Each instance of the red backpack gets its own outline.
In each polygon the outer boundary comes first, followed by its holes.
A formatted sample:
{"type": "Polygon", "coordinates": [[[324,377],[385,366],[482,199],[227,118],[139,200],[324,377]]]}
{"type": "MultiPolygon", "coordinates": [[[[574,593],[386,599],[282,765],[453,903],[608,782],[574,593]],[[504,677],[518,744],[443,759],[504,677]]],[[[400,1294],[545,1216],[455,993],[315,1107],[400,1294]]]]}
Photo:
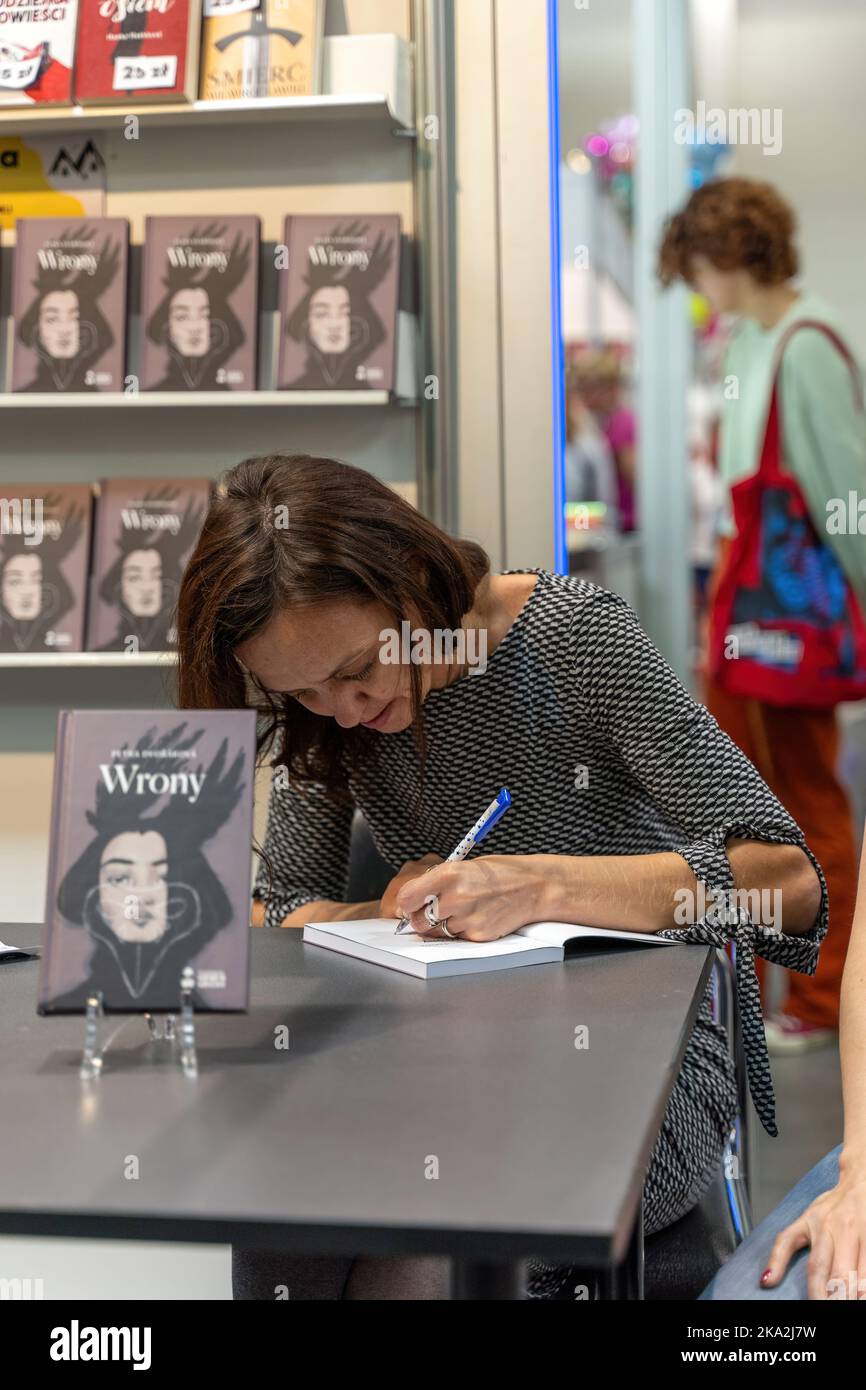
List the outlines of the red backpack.
{"type": "Polygon", "coordinates": [[[797,480],[783,469],[780,423],[780,374],[782,354],[792,334],[805,326],[827,334],[849,365],[860,412],[863,408],[859,371],[850,353],[839,337],[820,321],[804,320],[793,325],[779,344],[765,433],[757,472],[732,486],[731,497],[736,532],[717,586],[710,618],[709,663],[713,680],[730,694],[793,708],[828,709],[839,703],[866,698],[866,622],[846,574],[813,523],[797,480]]]}

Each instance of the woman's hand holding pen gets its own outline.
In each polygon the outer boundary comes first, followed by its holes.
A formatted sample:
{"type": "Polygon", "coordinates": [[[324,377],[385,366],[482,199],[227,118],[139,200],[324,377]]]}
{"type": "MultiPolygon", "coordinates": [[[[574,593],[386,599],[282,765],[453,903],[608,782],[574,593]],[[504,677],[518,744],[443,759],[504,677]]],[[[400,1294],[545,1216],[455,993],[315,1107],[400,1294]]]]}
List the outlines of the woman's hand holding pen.
{"type": "Polygon", "coordinates": [[[413,931],[420,936],[440,939],[444,933],[430,925],[424,914],[424,906],[432,894],[438,899],[436,914],[440,920],[447,919],[448,933],[467,941],[484,942],[499,939],[528,924],[543,919],[543,893],[545,880],[536,856],[486,855],[470,860],[441,863],[403,883],[397,892],[395,912],[408,918],[413,931]]]}
{"type": "Polygon", "coordinates": [[[408,881],[426,874],[428,870],[444,862],[441,856],[431,853],[418,860],[405,863],[396,876],[389,882],[381,899],[380,916],[384,918],[399,917],[401,914],[397,904],[398,894],[408,881]]]}

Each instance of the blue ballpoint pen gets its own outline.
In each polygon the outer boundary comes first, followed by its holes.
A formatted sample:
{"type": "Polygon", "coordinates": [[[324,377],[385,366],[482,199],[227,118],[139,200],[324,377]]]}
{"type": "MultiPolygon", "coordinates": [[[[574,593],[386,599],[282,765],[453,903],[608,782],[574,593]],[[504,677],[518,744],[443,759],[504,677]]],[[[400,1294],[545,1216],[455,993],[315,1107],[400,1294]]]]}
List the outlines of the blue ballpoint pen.
{"type": "MultiPolygon", "coordinates": [[[[470,852],[489,832],[497,823],[511,804],[511,797],[507,789],[503,788],[463,839],[448,857],[446,863],[462,861],[470,852]]],[[[397,927],[394,934],[402,934],[411,929],[409,919],[403,917],[397,927]]],[[[432,901],[432,895],[425,902],[432,901]]]]}

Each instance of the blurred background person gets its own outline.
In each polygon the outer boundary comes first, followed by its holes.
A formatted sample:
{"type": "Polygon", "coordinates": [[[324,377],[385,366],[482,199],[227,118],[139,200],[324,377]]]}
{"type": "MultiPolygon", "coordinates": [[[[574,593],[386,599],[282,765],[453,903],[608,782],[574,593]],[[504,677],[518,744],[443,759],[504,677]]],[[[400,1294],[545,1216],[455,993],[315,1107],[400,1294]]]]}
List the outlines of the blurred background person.
{"type": "Polygon", "coordinates": [[[570,503],[600,502],[604,504],[606,525],[616,530],[618,514],[618,493],[616,468],[611,447],[584,400],[576,374],[572,371],[569,375],[567,399],[565,462],[566,484],[566,500],[570,503]]]}
{"type": "MultiPolygon", "coordinates": [[[[720,581],[729,581],[737,532],[731,507],[739,485],[755,478],[761,460],[775,370],[782,350],[779,380],[781,466],[799,484],[802,518],[775,511],[772,545],[783,566],[804,552],[804,527],[812,522],[805,546],[820,571],[844,589],[849,618],[855,629],[866,604],[866,546],[854,527],[836,533],[826,525],[835,500],[866,491],[866,432],[860,396],[862,378],[834,313],[819,298],[797,287],[798,257],[794,244],[795,216],[771,185],[737,177],[704,184],[667,224],[659,256],[659,274],[665,285],[681,278],[707,300],[714,312],[738,316],[725,362],[719,462],[726,498],[718,565],[710,585],[711,605],[717,605],[720,581]],[[806,319],[829,329],[835,341],[820,327],[803,327],[788,339],[789,330],[806,319]]],[[[778,1011],[766,1020],[768,1047],[775,1052],[799,1052],[834,1041],[838,1027],[840,983],[851,929],[856,881],[856,856],[850,804],[837,770],[839,739],[835,707],[797,704],[803,673],[790,669],[790,698],[784,702],[729,693],[718,666],[707,682],[706,702],[718,721],[753,762],[802,829],[824,869],[829,889],[830,923],[815,977],[787,978],[787,995],[778,1011]]],[[[820,590],[820,577],[806,576],[802,591],[804,605],[820,590]]],[[[764,529],[760,561],[768,570],[772,559],[764,529]]],[[[801,619],[819,629],[821,618],[805,607],[801,619]]],[[[781,573],[779,577],[796,594],[797,576],[781,573]]]]}
{"type": "Polygon", "coordinates": [[[617,507],[621,531],[628,532],[635,530],[637,524],[635,494],[636,415],[626,397],[626,378],[621,356],[613,347],[581,353],[575,364],[577,390],[581,399],[592,415],[610,450],[616,469],[617,507]]]}
{"type": "Polygon", "coordinates": [[[719,528],[724,506],[725,492],[713,455],[712,444],[705,430],[693,421],[689,434],[689,471],[691,527],[690,534],[690,558],[693,580],[693,591],[696,631],[700,632],[706,611],[709,582],[717,560],[719,541],[719,528]]]}

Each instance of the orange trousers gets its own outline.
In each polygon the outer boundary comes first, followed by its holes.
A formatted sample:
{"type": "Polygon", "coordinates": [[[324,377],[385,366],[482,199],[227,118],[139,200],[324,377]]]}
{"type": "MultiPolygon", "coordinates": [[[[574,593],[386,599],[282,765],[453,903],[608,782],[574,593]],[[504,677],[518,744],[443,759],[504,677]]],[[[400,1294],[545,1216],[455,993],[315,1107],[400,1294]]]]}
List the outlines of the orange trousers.
{"type": "MultiPolygon", "coordinates": [[[[840,984],[851,930],[857,883],[857,858],[850,802],[837,773],[839,738],[835,712],[778,708],[756,700],[731,696],[709,680],[704,701],[722,728],[752,761],[772,791],[801,828],[824,873],[829,894],[829,925],[814,977],[787,971],[788,991],[783,1010],[802,1021],[820,1027],[838,1028],[840,984]]],[[[763,962],[756,962],[763,988],[763,962]]]]}

